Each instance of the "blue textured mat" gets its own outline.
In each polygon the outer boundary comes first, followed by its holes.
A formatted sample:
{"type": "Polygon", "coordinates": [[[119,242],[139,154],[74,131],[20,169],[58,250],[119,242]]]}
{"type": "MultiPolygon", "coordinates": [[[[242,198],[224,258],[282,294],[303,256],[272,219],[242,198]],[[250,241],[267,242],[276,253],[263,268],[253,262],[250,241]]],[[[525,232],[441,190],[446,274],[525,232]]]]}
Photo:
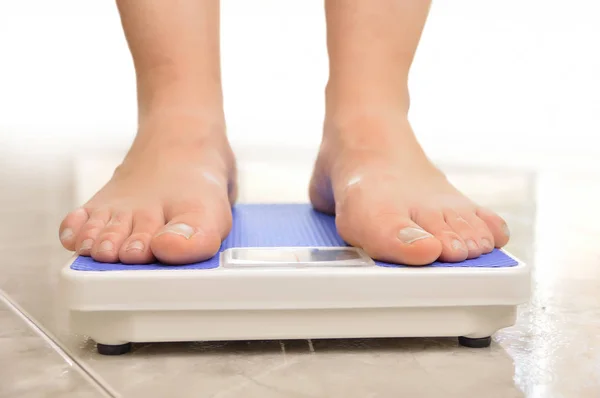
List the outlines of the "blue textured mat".
{"type": "MultiPolygon", "coordinates": [[[[222,245],[220,251],[234,247],[268,247],[347,246],[336,232],[334,217],[314,211],[310,205],[298,204],[272,204],[268,205],[237,205],[233,211],[233,229],[222,245]]],[[[173,270],[174,266],[167,266],[159,264],[139,265],[110,264],[96,262],[88,257],[78,257],[71,265],[71,269],[83,271],[150,270],[173,270]]],[[[458,263],[448,263],[436,262],[429,267],[475,267],[490,268],[511,267],[518,264],[515,260],[498,250],[478,258],[458,263]]],[[[199,263],[174,267],[180,269],[207,269],[216,268],[219,264],[219,256],[217,255],[209,260],[199,263]]],[[[402,265],[377,262],[378,265],[386,267],[398,267],[402,265]]]]}

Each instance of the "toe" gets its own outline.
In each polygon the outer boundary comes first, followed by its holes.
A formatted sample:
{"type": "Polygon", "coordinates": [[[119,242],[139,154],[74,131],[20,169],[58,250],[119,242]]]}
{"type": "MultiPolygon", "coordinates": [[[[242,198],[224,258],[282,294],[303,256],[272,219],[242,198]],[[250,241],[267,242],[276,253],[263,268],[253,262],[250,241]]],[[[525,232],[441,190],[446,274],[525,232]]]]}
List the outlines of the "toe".
{"type": "Polygon", "coordinates": [[[504,246],[508,243],[510,236],[510,232],[508,228],[507,223],[499,216],[493,212],[487,209],[483,208],[478,208],[476,214],[486,225],[493,237],[494,241],[495,247],[500,248],[504,246]]]}
{"type": "Polygon", "coordinates": [[[59,229],[59,237],[62,244],[67,250],[75,251],[76,245],[77,237],[81,229],[88,220],[89,218],[87,211],[83,208],[80,208],[73,211],[66,216],[62,222],[59,229]]]}
{"type": "Polygon", "coordinates": [[[462,213],[462,216],[473,229],[476,235],[479,239],[477,242],[483,254],[491,252],[495,246],[495,242],[494,237],[490,230],[487,226],[486,223],[477,216],[474,211],[471,211],[462,213]]]}
{"type": "Polygon", "coordinates": [[[152,237],[156,234],[159,229],[164,226],[164,217],[161,209],[156,209],[146,209],[135,212],[133,216],[132,229],[130,236],[124,242],[121,246],[119,253],[119,257],[120,261],[126,264],[145,264],[153,262],[155,259],[150,247],[152,237]]]}
{"type": "Polygon", "coordinates": [[[410,219],[408,212],[382,213],[374,214],[368,211],[362,212],[366,207],[344,209],[336,218],[336,222],[339,234],[346,242],[354,246],[362,248],[368,255],[374,259],[387,262],[409,265],[425,265],[436,261],[442,252],[442,243],[410,219]]]}
{"type": "Polygon", "coordinates": [[[98,233],[91,251],[91,255],[96,261],[105,262],[117,262],[119,259],[119,249],[131,232],[131,228],[132,216],[131,211],[116,210],[112,212],[111,217],[103,229],[98,233]]]}
{"type": "Polygon", "coordinates": [[[465,244],[468,250],[468,254],[467,258],[475,258],[480,256],[484,251],[481,242],[481,237],[476,229],[470,224],[466,218],[454,210],[444,210],[444,218],[446,222],[461,238],[465,244]]]}
{"type": "Polygon", "coordinates": [[[441,211],[425,210],[417,213],[414,218],[415,222],[425,230],[430,233],[442,243],[442,250],[439,260],[447,262],[458,262],[463,261],[468,257],[468,252],[466,244],[458,234],[445,221],[444,215],[441,211]]]}
{"type": "Polygon", "coordinates": [[[75,248],[80,255],[86,256],[90,256],[93,247],[98,235],[110,219],[111,213],[108,209],[99,209],[101,210],[88,211],[90,216],[86,223],[82,226],[77,236],[76,241],[75,248]]]}
{"type": "Polygon", "coordinates": [[[221,211],[217,208],[211,207],[200,208],[196,207],[193,211],[180,213],[169,219],[169,222],[151,239],[151,250],[157,259],[166,264],[186,264],[203,261],[215,255],[219,250],[221,243],[231,228],[231,212],[221,211]]]}

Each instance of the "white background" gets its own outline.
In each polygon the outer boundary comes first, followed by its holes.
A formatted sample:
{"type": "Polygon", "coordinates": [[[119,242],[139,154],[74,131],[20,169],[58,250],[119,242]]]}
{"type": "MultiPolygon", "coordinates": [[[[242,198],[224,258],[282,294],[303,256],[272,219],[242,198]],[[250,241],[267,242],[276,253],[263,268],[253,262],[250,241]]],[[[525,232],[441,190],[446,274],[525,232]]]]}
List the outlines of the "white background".
{"type": "MultiPolygon", "coordinates": [[[[434,2],[411,75],[413,125],[428,153],[439,161],[514,165],[599,167],[594,157],[600,155],[600,1],[512,0],[497,1],[443,0],[434,2]]],[[[0,133],[4,147],[14,152],[55,149],[96,151],[125,148],[135,134],[136,120],[134,73],[114,2],[103,0],[0,0],[0,133]]],[[[291,0],[222,0],[223,75],[229,131],[234,146],[276,144],[315,148],[319,142],[323,111],[323,89],[327,76],[323,1],[291,0]]]]}

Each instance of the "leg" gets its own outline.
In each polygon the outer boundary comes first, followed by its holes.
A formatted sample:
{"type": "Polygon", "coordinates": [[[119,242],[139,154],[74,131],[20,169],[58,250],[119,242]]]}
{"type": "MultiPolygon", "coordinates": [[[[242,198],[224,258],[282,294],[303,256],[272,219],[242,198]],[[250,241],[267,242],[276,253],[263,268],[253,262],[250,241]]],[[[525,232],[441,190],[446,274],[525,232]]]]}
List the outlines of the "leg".
{"type": "Polygon", "coordinates": [[[60,227],[60,238],[64,247],[103,262],[148,263],[157,259],[166,263],[179,264],[203,260],[215,254],[231,226],[231,204],[235,199],[235,162],[226,136],[222,99],[219,52],[219,0],[153,0],[149,1],[117,0],[125,33],[134,61],[138,91],[139,127],[137,135],[126,157],[109,182],[86,204],[67,215],[60,227]]]}
{"type": "Polygon", "coordinates": [[[330,76],[326,91],[326,114],[322,144],[311,183],[310,194],[313,205],[319,210],[336,214],[336,223],[340,234],[348,243],[362,248],[371,256],[380,260],[415,265],[429,264],[439,258],[445,261],[460,261],[478,256],[508,243],[508,232],[505,222],[493,212],[480,207],[461,194],[428,159],[415,138],[407,117],[409,105],[408,75],[429,8],[429,0],[326,0],[330,76]]]}

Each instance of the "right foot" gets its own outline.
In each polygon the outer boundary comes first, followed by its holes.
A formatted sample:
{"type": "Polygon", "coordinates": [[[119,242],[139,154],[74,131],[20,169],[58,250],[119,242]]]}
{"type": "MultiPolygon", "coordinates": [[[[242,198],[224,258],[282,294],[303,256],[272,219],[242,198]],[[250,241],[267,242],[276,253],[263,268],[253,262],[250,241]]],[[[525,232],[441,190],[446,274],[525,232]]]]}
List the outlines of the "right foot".
{"type": "Polygon", "coordinates": [[[223,240],[232,228],[231,206],[235,200],[236,194],[234,157],[225,135],[224,123],[209,125],[189,116],[158,118],[140,126],[140,132],[122,164],[117,168],[111,180],[86,204],[68,214],[60,225],[60,238],[64,247],[84,256],[90,256],[101,262],[121,262],[131,264],[151,263],[156,260],[169,264],[185,264],[206,260],[217,253],[223,240]]]}

